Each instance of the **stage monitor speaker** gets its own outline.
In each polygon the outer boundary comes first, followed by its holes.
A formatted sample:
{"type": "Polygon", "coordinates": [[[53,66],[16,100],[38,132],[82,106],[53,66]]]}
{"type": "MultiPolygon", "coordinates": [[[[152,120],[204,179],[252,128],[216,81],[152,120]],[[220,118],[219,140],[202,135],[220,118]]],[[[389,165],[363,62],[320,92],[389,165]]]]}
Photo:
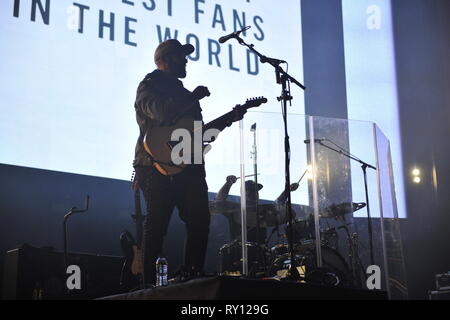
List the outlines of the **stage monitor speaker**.
{"type": "Polygon", "coordinates": [[[37,248],[25,244],[19,248],[8,251],[5,258],[2,298],[10,300],[35,300],[74,299],[91,299],[107,295],[115,294],[123,291],[120,286],[120,275],[124,259],[123,257],[77,253],[68,253],[67,265],[77,265],[80,269],[80,289],[67,290],[66,281],[71,274],[67,274],[64,261],[64,253],[55,251],[51,247],[37,248]]]}

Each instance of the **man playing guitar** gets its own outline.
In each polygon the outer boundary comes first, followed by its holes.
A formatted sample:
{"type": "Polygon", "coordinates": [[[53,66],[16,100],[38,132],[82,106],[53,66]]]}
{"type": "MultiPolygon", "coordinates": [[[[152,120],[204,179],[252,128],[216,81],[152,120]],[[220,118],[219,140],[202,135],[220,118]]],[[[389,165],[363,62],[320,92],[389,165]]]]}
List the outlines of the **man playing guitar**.
{"type": "MultiPolygon", "coordinates": [[[[156,49],[154,57],[157,69],[146,76],[138,86],[135,104],[136,118],[140,131],[135,150],[135,157],[133,165],[135,167],[137,184],[143,192],[147,208],[147,212],[144,229],[143,253],[144,279],[144,284],[154,284],[156,276],[155,262],[158,256],[162,254],[163,241],[166,234],[173,209],[178,208],[180,217],[186,225],[187,237],[185,244],[184,259],[184,271],[189,276],[196,276],[202,272],[204,265],[209,231],[210,217],[208,202],[208,189],[205,177],[204,164],[187,164],[182,171],[172,175],[167,171],[162,170],[162,166],[147,147],[147,142],[157,138],[151,129],[167,126],[176,126],[176,121],[181,117],[189,117],[193,120],[202,121],[202,116],[199,101],[211,94],[205,86],[199,86],[192,92],[184,88],[183,84],[179,79],[186,77],[186,56],[194,52],[194,47],[189,44],[182,45],[179,41],[173,39],[162,42],[156,49]]],[[[244,110],[235,108],[232,114],[232,119],[217,129],[221,130],[232,122],[243,118],[244,110]]]]}

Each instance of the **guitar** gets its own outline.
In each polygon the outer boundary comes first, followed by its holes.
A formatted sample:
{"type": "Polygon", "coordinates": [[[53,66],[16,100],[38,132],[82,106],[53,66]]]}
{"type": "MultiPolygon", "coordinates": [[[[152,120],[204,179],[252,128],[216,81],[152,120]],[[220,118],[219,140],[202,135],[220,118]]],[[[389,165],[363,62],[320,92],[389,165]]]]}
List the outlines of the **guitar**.
{"type": "MultiPolygon", "coordinates": [[[[131,266],[131,271],[133,275],[137,276],[143,274],[142,252],[143,236],[143,225],[145,217],[142,214],[140,192],[139,187],[136,186],[136,189],[134,190],[135,214],[131,216],[135,222],[136,228],[136,242],[133,248],[133,260],[131,266]]],[[[135,174],[133,171],[133,177],[132,181],[134,182],[135,174]]]]}
{"type": "MultiPolygon", "coordinates": [[[[172,176],[182,172],[188,165],[188,163],[175,164],[172,160],[172,151],[179,141],[173,141],[171,137],[173,132],[178,129],[186,129],[191,135],[200,128],[194,128],[194,119],[189,116],[184,116],[177,120],[174,124],[166,126],[159,126],[151,128],[147,131],[144,140],[144,149],[149,153],[153,160],[153,164],[160,173],[166,176],[172,176]]],[[[245,114],[249,108],[257,107],[268,101],[263,97],[259,97],[246,100],[245,104],[236,106],[229,112],[200,127],[203,133],[210,129],[216,129],[220,132],[226,127],[238,120],[237,115],[245,114]]],[[[208,143],[205,147],[208,152],[210,147],[208,143]]],[[[192,151],[189,156],[192,158],[192,151]]],[[[196,150],[194,146],[191,150],[196,150]]],[[[213,138],[210,142],[214,141],[213,138]]]]}
{"type": "MultiPolygon", "coordinates": [[[[125,256],[125,261],[122,268],[120,284],[124,287],[132,288],[138,285],[142,282],[143,271],[142,254],[143,232],[143,223],[145,218],[142,214],[140,194],[139,188],[134,189],[135,214],[131,215],[136,225],[136,241],[129,231],[125,231],[121,234],[120,239],[121,246],[125,256]]],[[[132,180],[132,186],[135,181],[135,172],[133,172],[131,182],[132,180]]]]}

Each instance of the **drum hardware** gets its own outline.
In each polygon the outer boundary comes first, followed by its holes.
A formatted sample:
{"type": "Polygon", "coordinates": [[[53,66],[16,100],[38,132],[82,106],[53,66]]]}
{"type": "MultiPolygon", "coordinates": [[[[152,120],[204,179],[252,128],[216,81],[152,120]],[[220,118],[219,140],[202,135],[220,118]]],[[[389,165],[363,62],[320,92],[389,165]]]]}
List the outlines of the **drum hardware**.
{"type": "MultiPolygon", "coordinates": [[[[315,240],[303,240],[301,244],[297,244],[295,251],[295,258],[298,263],[297,269],[301,276],[301,280],[308,283],[332,286],[344,285],[348,285],[350,280],[350,271],[346,262],[339,252],[325,245],[321,244],[323,267],[318,268],[316,262],[315,240]]],[[[289,250],[287,244],[279,244],[271,248],[271,260],[269,271],[270,276],[283,279],[288,277],[288,271],[291,266],[291,262],[289,250]]]]}
{"type": "MultiPolygon", "coordinates": [[[[312,214],[302,219],[296,219],[291,234],[289,224],[285,228],[285,235],[287,239],[292,233],[294,245],[294,251],[297,259],[305,269],[304,278],[305,282],[337,286],[338,285],[349,285],[358,277],[355,273],[355,259],[359,259],[356,245],[356,241],[357,234],[351,235],[348,226],[351,224],[345,222],[344,215],[351,212],[355,209],[359,210],[364,204],[345,204],[331,206],[320,212],[327,212],[327,217],[333,218],[342,223],[338,226],[323,228],[320,231],[320,237],[322,253],[322,268],[317,268],[316,262],[316,241],[314,223],[314,217],[312,214]],[[338,230],[345,229],[347,233],[347,238],[352,239],[349,243],[351,246],[349,250],[349,265],[337,249],[338,237],[338,230]],[[334,242],[337,244],[333,247],[334,242]]],[[[270,250],[271,254],[270,275],[275,276],[275,273],[283,269],[289,262],[287,245],[283,244],[274,245],[270,250]]]]}
{"type": "MultiPolygon", "coordinates": [[[[322,258],[323,268],[317,268],[316,263],[314,217],[312,208],[308,206],[292,205],[302,213],[303,218],[295,219],[292,232],[293,238],[294,264],[299,275],[297,280],[328,285],[345,285],[359,278],[360,267],[357,244],[357,234],[350,234],[349,223],[345,223],[345,216],[364,207],[365,203],[344,202],[339,204],[334,204],[320,211],[321,218],[332,218],[340,222],[341,226],[324,228],[320,230],[321,247],[325,252],[322,258]],[[338,236],[339,229],[345,229],[349,243],[349,265],[337,250],[337,245],[333,247],[333,242],[338,236]]],[[[253,277],[275,276],[279,278],[292,280],[292,276],[288,272],[292,269],[291,256],[288,244],[280,244],[273,246],[269,251],[267,246],[273,234],[277,231],[280,239],[279,225],[286,224],[283,237],[289,241],[290,231],[286,211],[282,206],[270,203],[263,203],[258,206],[260,227],[274,227],[271,234],[263,246],[252,242],[247,243],[248,257],[248,276],[253,277]]],[[[220,268],[220,273],[225,275],[242,276],[242,253],[241,242],[236,240],[220,248],[221,263],[220,268]]],[[[223,200],[215,200],[210,202],[211,215],[222,213],[240,224],[240,203],[223,200]]],[[[247,209],[247,220],[250,228],[257,226],[256,209],[247,209]]]]}
{"type": "MultiPolygon", "coordinates": [[[[220,269],[220,274],[225,275],[242,276],[242,248],[241,241],[236,240],[222,246],[219,250],[220,262],[219,271],[220,269]]],[[[264,265],[267,262],[268,250],[266,246],[251,242],[246,243],[248,255],[248,265],[249,275],[255,277],[262,277],[266,274],[264,265]]]]}
{"type": "Polygon", "coordinates": [[[352,223],[346,223],[344,215],[336,218],[336,220],[340,221],[341,225],[338,229],[344,229],[347,236],[348,250],[349,266],[353,284],[357,287],[362,287],[361,278],[361,274],[366,278],[366,274],[362,263],[359,254],[359,245],[358,247],[359,240],[357,232],[351,232],[349,227],[352,223]]]}
{"type": "MultiPolygon", "coordinates": [[[[262,228],[273,227],[283,224],[287,223],[288,218],[286,214],[285,210],[279,210],[275,204],[269,203],[265,203],[263,204],[259,204],[257,209],[260,227],[262,228]]],[[[256,213],[255,206],[247,208],[247,227],[257,227],[257,223],[258,221],[256,213]]],[[[241,214],[240,210],[234,213],[233,217],[235,222],[240,224],[241,214]]],[[[292,210],[294,217],[296,214],[294,210],[292,210]]]]}
{"type": "Polygon", "coordinates": [[[361,278],[361,274],[366,275],[361,261],[359,256],[358,243],[358,235],[355,233],[351,233],[349,226],[352,224],[345,221],[346,215],[354,212],[366,207],[366,203],[343,202],[339,204],[334,204],[326,208],[321,210],[320,214],[321,218],[332,218],[341,223],[337,230],[344,229],[347,237],[349,274],[351,275],[351,280],[356,287],[362,287],[361,278]]]}
{"type": "MultiPolygon", "coordinates": [[[[249,177],[253,177],[256,175],[254,174],[250,174],[243,177],[245,178],[249,177]]],[[[256,176],[260,175],[260,173],[257,173],[256,176]]],[[[239,179],[242,177],[238,177],[235,179],[239,179]]]]}
{"type": "Polygon", "coordinates": [[[373,243],[373,237],[372,222],[370,210],[368,190],[367,175],[367,168],[374,169],[376,172],[377,168],[373,166],[353,155],[349,151],[342,147],[337,144],[331,140],[327,138],[317,142],[322,146],[339,154],[357,162],[361,164],[361,168],[363,173],[363,177],[365,190],[365,196],[366,202],[363,206],[367,206],[368,230],[369,244],[370,262],[371,266],[375,264],[374,260],[373,243]],[[333,146],[323,143],[328,142],[332,144],[333,146]]]}
{"type": "Polygon", "coordinates": [[[213,200],[209,201],[209,206],[210,214],[213,215],[222,214],[226,216],[231,215],[232,215],[237,211],[241,212],[240,211],[240,203],[226,200],[213,200]]]}
{"type": "Polygon", "coordinates": [[[367,205],[364,203],[343,202],[339,204],[334,204],[325,208],[320,210],[319,214],[320,218],[332,218],[343,217],[344,215],[352,213],[361,209],[365,207],[367,205]]]}

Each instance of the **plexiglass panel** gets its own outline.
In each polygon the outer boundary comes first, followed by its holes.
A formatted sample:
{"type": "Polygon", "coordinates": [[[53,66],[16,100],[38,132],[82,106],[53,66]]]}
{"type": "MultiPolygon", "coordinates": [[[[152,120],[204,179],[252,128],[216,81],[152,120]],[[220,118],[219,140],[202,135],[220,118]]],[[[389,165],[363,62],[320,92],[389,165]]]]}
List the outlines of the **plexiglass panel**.
{"type": "Polygon", "coordinates": [[[210,229],[208,245],[208,252],[206,264],[211,272],[218,272],[225,275],[238,276],[242,276],[241,226],[240,221],[241,217],[240,176],[240,138],[239,123],[234,123],[219,134],[215,141],[211,145],[211,150],[205,154],[205,162],[206,176],[210,197],[209,202],[211,217],[210,229]]]}
{"type": "Polygon", "coordinates": [[[374,132],[376,141],[378,170],[379,192],[381,207],[382,223],[385,257],[385,261],[387,281],[387,285],[391,299],[407,299],[408,293],[405,270],[402,242],[399,224],[393,172],[391,153],[389,141],[378,127],[374,123],[374,132]]]}
{"type": "MultiPolygon", "coordinates": [[[[295,229],[290,232],[288,221],[291,215],[293,223],[298,219],[305,223],[305,232],[312,234],[313,230],[310,221],[312,210],[309,204],[308,179],[308,165],[305,140],[306,136],[305,116],[291,115],[288,120],[291,125],[288,133],[294,138],[290,139],[290,163],[291,201],[292,205],[290,211],[286,206],[287,194],[285,190],[286,181],[285,176],[285,159],[284,128],[282,114],[276,113],[248,112],[242,122],[243,144],[243,165],[246,178],[244,195],[247,201],[247,237],[248,247],[266,258],[261,262],[255,263],[251,261],[249,252],[249,273],[253,268],[259,276],[266,278],[280,279],[286,277],[291,261],[289,242],[305,241],[304,245],[313,248],[312,236],[297,235],[295,229]]],[[[304,257],[293,250],[299,275],[305,276],[304,257]]]]}
{"type": "MultiPolygon", "coordinates": [[[[329,286],[340,286],[364,289],[380,289],[388,291],[392,298],[402,298],[406,293],[401,238],[398,226],[392,168],[388,140],[373,123],[289,114],[288,121],[291,210],[287,207],[286,180],[286,170],[285,135],[282,114],[276,113],[248,112],[240,124],[240,134],[239,165],[235,164],[232,170],[240,173],[241,186],[240,195],[242,200],[239,225],[241,229],[239,245],[246,250],[241,250],[240,273],[250,277],[276,279],[287,279],[329,286]],[[293,257],[296,269],[291,269],[292,261],[293,257]]],[[[224,177],[228,174],[221,168],[220,172],[224,177]]]]}

